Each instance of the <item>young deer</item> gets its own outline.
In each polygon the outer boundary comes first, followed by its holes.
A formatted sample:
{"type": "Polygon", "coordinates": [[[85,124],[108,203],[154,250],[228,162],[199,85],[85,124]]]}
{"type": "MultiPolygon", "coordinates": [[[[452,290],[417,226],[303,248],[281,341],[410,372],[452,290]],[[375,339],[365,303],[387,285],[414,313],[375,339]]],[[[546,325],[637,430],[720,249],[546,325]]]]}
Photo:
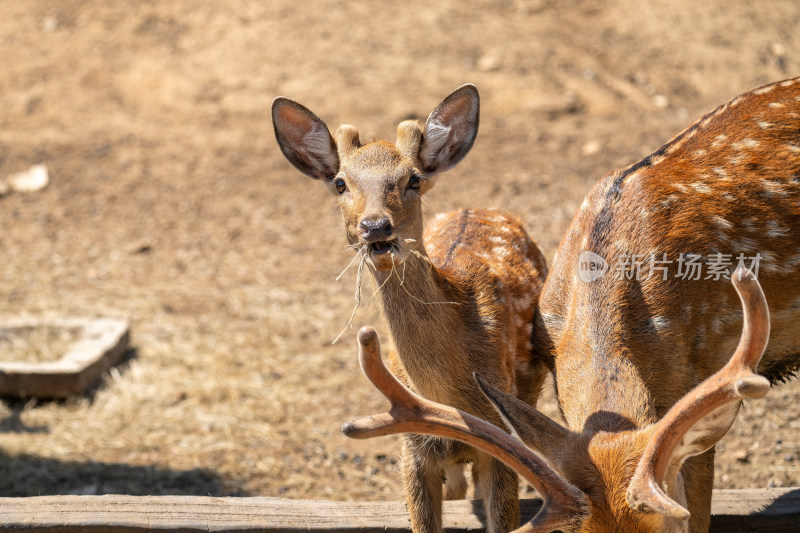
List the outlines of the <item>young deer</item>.
{"type": "MultiPolygon", "coordinates": [[[[765,392],[764,384],[786,380],[800,368],[800,82],[799,78],[767,85],[744,94],[708,114],[643,161],[605,176],[590,192],[563,239],[542,292],[534,326],[534,351],[553,369],[559,405],[568,426],[563,428],[542,414],[485,387],[536,460],[526,458],[548,502],[528,531],[708,531],[713,480],[713,448],[733,423],[741,397],[757,397],[765,392]],[[734,290],[719,282],[741,263],[756,270],[772,311],[772,334],[759,369],[767,381],[738,377],[723,386],[724,378],[736,369],[755,368],[766,341],[770,321],[753,275],[738,283],[745,309],[739,313],[734,290]],[[743,324],[742,342],[731,363],[714,377],[736,345],[743,324]]],[[[345,427],[348,433],[363,436],[391,431],[358,424],[345,427]]],[[[486,435],[477,433],[466,440],[475,446],[486,435]]]]}
{"type": "MultiPolygon", "coordinates": [[[[325,123],[303,106],[283,97],[274,100],[272,112],[276,138],[285,156],[304,174],[324,182],[337,196],[349,242],[375,278],[380,305],[396,351],[391,354],[393,370],[417,393],[497,423],[501,421],[491,404],[472,385],[472,372],[479,372],[496,387],[535,405],[547,370],[543,363],[531,358],[531,335],[534,312],[546,272],[546,263],[538,247],[529,239],[518,219],[502,211],[466,209],[436,216],[423,237],[421,196],[432,188],[439,173],[456,165],[469,152],[478,130],[479,98],[475,86],[465,85],[448,96],[430,115],[423,130],[415,120],[400,123],[395,144],[383,141],[361,145],[356,128],[343,124],[332,138],[325,123]]],[[[518,525],[518,482],[515,474],[500,462],[461,443],[411,434],[404,439],[402,464],[405,492],[414,532],[441,532],[442,478],[447,475],[447,497],[462,498],[466,489],[461,463],[472,462],[476,489],[487,507],[487,525],[490,532],[506,531],[518,525]]]]}

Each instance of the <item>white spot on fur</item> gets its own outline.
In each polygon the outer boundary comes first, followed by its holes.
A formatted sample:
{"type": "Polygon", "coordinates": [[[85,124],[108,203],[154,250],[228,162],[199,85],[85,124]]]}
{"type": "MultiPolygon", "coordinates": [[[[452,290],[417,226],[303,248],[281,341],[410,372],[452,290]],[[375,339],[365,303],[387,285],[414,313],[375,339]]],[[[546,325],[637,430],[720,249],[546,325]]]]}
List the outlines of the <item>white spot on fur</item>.
{"type": "Polygon", "coordinates": [[[772,128],[773,124],[766,121],[758,121],[757,123],[760,129],[766,130],[772,128]]]}
{"type": "Polygon", "coordinates": [[[689,191],[688,187],[685,185],[681,183],[672,183],[671,185],[683,193],[688,193],[689,191]]]}
{"type": "Polygon", "coordinates": [[[618,239],[614,240],[613,244],[618,253],[627,253],[628,248],[629,246],[629,242],[625,240],[621,239],[618,239]]]}
{"type": "Polygon", "coordinates": [[[518,311],[528,309],[530,308],[532,304],[534,299],[533,294],[529,294],[518,298],[512,298],[511,302],[512,308],[518,311]]]}
{"type": "Polygon", "coordinates": [[[506,259],[510,256],[510,252],[507,248],[498,246],[492,248],[492,253],[496,257],[502,259],[506,259]]]}
{"type": "Polygon", "coordinates": [[[675,194],[671,194],[666,197],[662,201],[661,203],[662,207],[668,207],[675,203],[675,202],[679,201],[679,197],[675,194]]]}
{"type": "Polygon", "coordinates": [[[791,79],[781,82],[780,85],[782,87],[788,87],[794,84],[796,80],[797,79],[791,79]]]}
{"type": "Polygon", "coordinates": [[[704,149],[699,149],[695,151],[694,152],[694,156],[697,158],[703,158],[707,153],[708,152],[704,149]]]}
{"type": "Polygon", "coordinates": [[[714,167],[713,172],[721,179],[728,179],[729,175],[728,177],[727,171],[724,168],[720,167],[714,167]]]}
{"type": "MultiPolygon", "coordinates": [[[[655,166],[662,162],[666,159],[667,155],[657,155],[659,156],[651,157],[650,161],[651,165],[651,166],[655,166]]],[[[629,176],[629,178],[639,178],[638,173],[634,173],[629,176]]]]}
{"type": "Polygon", "coordinates": [[[704,194],[709,194],[713,193],[711,188],[708,184],[700,182],[696,182],[689,185],[693,188],[699,193],[704,194]]]}
{"type": "Polygon", "coordinates": [[[783,188],[783,183],[771,180],[763,180],[762,185],[764,188],[764,195],[768,197],[781,196],[785,196],[789,193],[783,188]]]}
{"type": "Polygon", "coordinates": [[[775,88],[775,84],[771,84],[758,89],[752,92],[755,94],[760,95],[768,93],[774,90],[775,88]]]}
{"type": "Polygon", "coordinates": [[[740,238],[735,244],[735,252],[740,253],[747,253],[756,251],[758,249],[759,245],[755,240],[747,238],[740,238]]]}
{"type": "Polygon", "coordinates": [[[682,148],[685,143],[688,137],[684,137],[676,141],[671,145],[669,147],[667,150],[667,154],[672,154],[681,148],[682,148]]]}
{"type": "Polygon", "coordinates": [[[800,153],[800,145],[799,145],[792,143],[787,143],[786,145],[789,149],[791,151],[796,153],[800,153]]]}
{"type": "Polygon", "coordinates": [[[703,119],[699,125],[702,129],[703,128],[707,127],[710,122],[715,118],[715,114],[713,114],[703,119]]]}
{"type": "Polygon", "coordinates": [[[738,150],[749,149],[753,149],[758,147],[760,143],[756,140],[751,138],[745,138],[740,141],[736,142],[731,145],[734,149],[738,150]]]}
{"type": "Polygon", "coordinates": [[[766,235],[771,238],[777,238],[786,236],[790,230],[787,228],[780,226],[775,220],[770,220],[767,224],[766,235]]]}
{"type": "Polygon", "coordinates": [[[778,264],[775,259],[775,254],[769,251],[758,250],[761,257],[759,263],[759,269],[765,272],[770,273],[784,273],[782,265],[778,264]]]}
{"type": "Polygon", "coordinates": [[[781,108],[786,106],[782,103],[778,102],[773,102],[768,105],[771,108],[781,108]]]}
{"type": "Polygon", "coordinates": [[[714,224],[720,228],[725,230],[729,230],[733,228],[733,224],[721,216],[717,215],[713,217],[714,224]]]}
{"type": "Polygon", "coordinates": [[[664,316],[652,316],[650,320],[651,327],[656,331],[661,332],[666,330],[669,326],[669,320],[664,316]]]}
{"type": "Polygon", "coordinates": [[[721,135],[717,135],[711,145],[713,149],[714,148],[718,148],[722,146],[725,141],[727,141],[727,135],[723,134],[719,134],[721,135]]]}
{"type": "Polygon", "coordinates": [[[748,219],[742,219],[741,223],[744,229],[749,232],[752,233],[756,232],[756,228],[757,224],[755,219],[750,218],[748,219]]]}

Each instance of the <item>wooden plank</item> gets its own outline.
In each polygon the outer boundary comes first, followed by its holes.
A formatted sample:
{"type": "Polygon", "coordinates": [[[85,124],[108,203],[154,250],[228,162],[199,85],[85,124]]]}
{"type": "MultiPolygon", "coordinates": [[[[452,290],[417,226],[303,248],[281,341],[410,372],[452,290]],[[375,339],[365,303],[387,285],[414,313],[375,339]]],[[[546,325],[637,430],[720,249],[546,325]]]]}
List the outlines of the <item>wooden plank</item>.
{"type": "MultiPolygon", "coordinates": [[[[189,496],[106,496],[50,496],[26,498],[0,498],[0,532],[23,531],[27,533],[142,533],[147,532],[196,533],[206,532],[225,533],[296,533],[300,532],[373,533],[406,533],[411,528],[403,502],[338,502],[318,500],[294,500],[252,497],[246,498],[224,498],[189,496]]],[[[715,491],[713,503],[712,532],[800,532],[800,488],[763,490],[715,491]]],[[[481,504],[475,500],[445,501],[444,522],[449,533],[483,531],[481,504]]],[[[521,500],[522,518],[528,521],[539,508],[541,502],[537,499],[521,500]]]]}

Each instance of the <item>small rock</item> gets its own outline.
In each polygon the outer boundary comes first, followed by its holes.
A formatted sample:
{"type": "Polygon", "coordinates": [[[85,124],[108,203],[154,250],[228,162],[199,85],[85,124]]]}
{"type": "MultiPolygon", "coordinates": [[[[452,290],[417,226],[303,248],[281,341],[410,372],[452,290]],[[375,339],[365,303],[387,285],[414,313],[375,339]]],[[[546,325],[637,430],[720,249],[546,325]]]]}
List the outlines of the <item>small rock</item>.
{"type": "Polygon", "coordinates": [[[49,183],[49,174],[46,165],[40,164],[36,164],[25,171],[13,174],[7,178],[7,182],[10,189],[19,192],[35,192],[44,189],[49,183]]]}
{"type": "Polygon", "coordinates": [[[595,155],[600,152],[602,147],[600,143],[592,140],[584,144],[582,148],[582,152],[584,156],[590,156],[595,155]]]}
{"type": "Polygon", "coordinates": [[[749,453],[747,450],[741,449],[734,453],[734,456],[735,460],[741,463],[749,463],[749,453]]]}
{"type": "Polygon", "coordinates": [[[775,42],[770,45],[770,50],[773,55],[777,57],[784,57],[786,54],[786,48],[780,43],[775,42]]]}
{"type": "Polygon", "coordinates": [[[499,55],[495,54],[486,54],[479,59],[477,65],[478,69],[485,72],[497,71],[501,68],[502,59],[499,55]]]}
{"type": "Polygon", "coordinates": [[[652,97],[653,105],[658,109],[666,109],[669,105],[669,99],[663,95],[657,94],[652,97]]]}
{"type": "Polygon", "coordinates": [[[56,30],[58,26],[58,19],[54,16],[46,16],[42,21],[41,27],[43,31],[48,33],[52,32],[56,30]]]}

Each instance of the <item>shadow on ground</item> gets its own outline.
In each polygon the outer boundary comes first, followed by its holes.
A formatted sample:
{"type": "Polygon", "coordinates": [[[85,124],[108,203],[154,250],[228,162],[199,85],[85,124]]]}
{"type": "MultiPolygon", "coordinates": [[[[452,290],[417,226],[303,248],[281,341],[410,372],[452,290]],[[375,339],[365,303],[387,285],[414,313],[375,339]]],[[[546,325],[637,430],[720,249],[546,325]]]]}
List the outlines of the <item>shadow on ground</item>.
{"type": "Polygon", "coordinates": [[[139,495],[174,495],[247,496],[240,491],[231,491],[215,472],[205,469],[196,469],[181,471],[164,469],[153,466],[135,466],[114,463],[72,462],[26,455],[22,456],[10,456],[0,451],[0,497],[23,497],[53,495],[91,495],[114,494],[139,495]]]}

